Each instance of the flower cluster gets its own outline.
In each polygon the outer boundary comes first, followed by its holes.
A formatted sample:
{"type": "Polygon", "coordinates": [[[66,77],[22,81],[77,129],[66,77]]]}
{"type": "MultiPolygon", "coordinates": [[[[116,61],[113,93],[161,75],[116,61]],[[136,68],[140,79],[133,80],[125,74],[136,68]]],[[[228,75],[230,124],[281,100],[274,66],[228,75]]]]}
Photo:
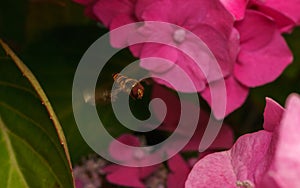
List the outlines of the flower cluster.
{"type": "MultiPolygon", "coordinates": [[[[145,38],[158,38],[171,46],[163,44],[147,43],[129,46],[131,51],[136,57],[141,58],[140,65],[151,72],[153,78],[157,75],[164,78],[170,78],[178,80],[175,89],[185,92],[194,92],[194,88],[189,88],[182,78],[176,66],[155,63],[146,59],[148,57],[157,57],[166,59],[176,64],[187,73],[204,99],[211,105],[210,87],[218,90],[220,80],[225,79],[227,94],[227,106],[225,115],[227,115],[242,105],[247,97],[250,88],[260,86],[275,80],[292,61],[292,55],[281,33],[287,32],[300,23],[299,19],[300,15],[298,11],[300,4],[297,0],[287,1],[235,0],[231,1],[225,0],[190,0],[186,1],[182,0],[171,1],[167,0],[158,1],[142,0],[114,0],[110,1],[102,0],[75,0],[85,5],[87,14],[100,21],[111,30],[130,23],[153,21],[157,21],[175,24],[183,29],[166,27],[158,28],[150,24],[140,25],[137,29],[145,38]],[[186,49],[194,54],[201,54],[200,52],[195,50],[195,44],[185,29],[199,37],[207,46],[215,57],[222,72],[222,77],[214,75],[215,69],[209,59],[202,54],[201,60],[200,67],[188,56],[175,48],[186,49]]],[[[217,118],[224,118],[217,106],[212,109],[217,118]]],[[[167,86],[172,87],[161,79],[156,81],[167,86]]]]}
{"type": "Polygon", "coordinates": [[[300,129],[300,96],[293,94],[288,99],[286,103],[286,109],[284,109],[272,100],[268,98],[264,114],[264,130],[241,136],[230,150],[208,155],[198,162],[190,173],[186,183],[186,187],[219,187],[220,184],[224,187],[247,187],[251,188],[256,187],[300,187],[300,181],[299,177],[300,171],[300,158],[299,160],[300,149],[299,145],[300,141],[299,133],[300,129]]]}

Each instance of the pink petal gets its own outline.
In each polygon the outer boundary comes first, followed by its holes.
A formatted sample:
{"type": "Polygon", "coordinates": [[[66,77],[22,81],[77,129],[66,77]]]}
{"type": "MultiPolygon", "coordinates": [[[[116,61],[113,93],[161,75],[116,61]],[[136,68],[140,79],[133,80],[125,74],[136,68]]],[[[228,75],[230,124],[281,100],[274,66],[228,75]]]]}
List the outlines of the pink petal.
{"type": "Polygon", "coordinates": [[[115,29],[121,26],[123,26],[127,24],[133,23],[135,20],[135,19],[132,15],[124,14],[120,14],[122,15],[118,15],[113,18],[110,24],[109,30],[110,28],[110,30],[115,29]]]}
{"type": "Polygon", "coordinates": [[[266,131],[260,131],[255,133],[245,135],[239,138],[231,150],[223,152],[219,152],[207,155],[196,163],[188,177],[186,184],[186,188],[193,187],[218,187],[221,185],[224,187],[236,187],[237,181],[246,182],[246,181],[253,185],[259,182],[267,168],[269,163],[269,159],[267,154],[269,145],[272,137],[272,134],[266,131]]]}
{"type": "Polygon", "coordinates": [[[205,87],[205,80],[203,80],[199,79],[199,75],[195,75],[191,72],[194,70],[191,70],[187,67],[183,68],[177,67],[173,67],[173,68],[166,72],[162,74],[152,73],[152,75],[151,75],[157,83],[161,84],[180,92],[193,92],[202,91],[205,87]],[[158,76],[163,78],[165,80],[159,79],[155,79],[155,77],[159,77],[158,76]],[[184,71],[188,75],[182,75],[184,71]],[[172,82],[170,84],[168,80],[172,82]]]}
{"type": "Polygon", "coordinates": [[[249,87],[254,87],[262,85],[274,81],[293,60],[292,54],[287,45],[284,39],[277,30],[269,44],[262,48],[255,50],[256,51],[241,50],[239,56],[239,63],[236,64],[234,71],[235,76],[240,82],[249,87]]]}
{"type": "Polygon", "coordinates": [[[197,162],[194,166],[191,172],[188,176],[185,186],[187,188],[203,188],[207,187],[214,188],[219,188],[221,184],[223,186],[221,187],[231,188],[235,188],[236,177],[232,166],[230,154],[229,152],[218,152],[220,153],[216,153],[209,155],[208,155],[197,162]]]}
{"type": "Polygon", "coordinates": [[[190,171],[189,167],[182,157],[178,154],[168,160],[168,166],[171,171],[168,175],[167,182],[167,187],[171,187],[169,188],[176,187],[184,187],[185,182],[188,175],[190,171]]]}
{"type": "Polygon", "coordinates": [[[121,166],[118,170],[111,173],[106,176],[106,179],[111,183],[123,186],[126,186],[139,188],[143,188],[145,187],[143,183],[140,181],[139,176],[139,168],[123,167],[121,166]]]}
{"type": "Polygon", "coordinates": [[[280,126],[279,133],[277,148],[273,162],[269,172],[268,171],[269,178],[276,182],[280,187],[300,187],[300,181],[299,177],[300,171],[300,145],[299,147],[300,139],[299,135],[300,131],[300,99],[299,95],[293,94],[288,97],[286,104],[286,110],[284,113],[282,121],[280,126]]]}
{"type": "Polygon", "coordinates": [[[256,0],[256,2],[258,2],[263,5],[267,6],[273,9],[278,11],[278,12],[282,13],[287,16],[294,20],[299,26],[300,23],[300,11],[299,13],[300,7],[300,0],[288,0],[290,1],[282,0],[265,0],[267,1],[256,0]]]}
{"type": "MultiPolygon", "coordinates": [[[[143,18],[143,14],[145,11],[146,13],[148,9],[151,9],[152,4],[157,3],[157,1],[149,0],[138,0],[137,2],[136,0],[135,7],[135,14],[139,21],[148,21],[143,18]]],[[[160,11],[158,10],[157,10],[158,12],[160,11]]]]}
{"type": "Polygon", "coordinates": [[[224,38],[228,38],[230,36],[232,28],[233,22],[234,21],[232,16],[224,7],[220,2],[219,0],[212,0],[208,1],[204,0],[192,1],[187,1],[181,0],[185,3],[179,4],[177,5],[178,9],[183,12],[179,12],[173,16],[179,17],[176,15],[187,15],[186,17],[182,16],[182,18],[184,21],[182,26],[184,26],[189,29],[193,31],[193,28],[199,24],[205,25],[209,25],[210,26],[221,33],[223,33],[222,34],[224,38]],[[182,8],[181,4],[185,4],[189,8],[184,9],[182,8]]]}
{"type": "MultiPolygon", "coordinates": [[[[105,0],[98,0],[97,3],[96,2],[93,9],[94,11],[94,13],[98,19],[102,21],[102,22],[106,27],[110,27],[111,22],[117,17],[121,15],[129,17],[135,17],[133,16],[134,12],[134,4],[136,0],[113,0],[109,1],[105,0]]],[[[115,23],[115,25],[121,25],[115,23]]],[[[132,18],[132,22],[134,21],[132,18]]]]}
{"type": "Polygon", "coordinates": [[[276,10],[272,8],[262,4],[259,4],[259,6],[256,6],[255,9],[261,12],[270,17],[275,21],[281,32],[290,32],[292,29],[296,24],[292,19],[285,15],[283,13],[276,10]]]}
{"type": "Polygon", "coordinates": [[[130,23],[132,22],[132,18],[127,15],[118,15],[111,21],[110,26],[110,28],[111,30],[109,34],[110,36],[110,42],[113,48],[125,48],[129,46],[130,47],[129,41],[131,37],[132,34],[133,36],[136,32],[137,26],[136,24],[131,24],[130,23]],[[121,27],[123,25],[125,25],[127,26],[121,27]],[[130,24],[129,26],[126,24],[130,24]]]}
{"type": "Polygon", "coordinates": [[[273,132],[276,127],[278,127],[281,121],[284,111],[283,107],[281,107],[278,103],[273,100],[269,98],[266,98],[266,106],[264,112],[264,122],[263,126],[265,130],[272,132],[273,132]]]}
{"type": "Polygon", "coordinates": [[[237,180],[244,181],[248,180],[254,184],[256,184],[261,181],[262,178],[268,168],[274,154],[270,147],[272,143],[272,133],[263,130],[261,131],[244,135],[239,138],[231,150],[232,162],[233,168],[236,174],[237,180]]]}
{"type": "MultiPolygon", "coordinates": [[[[234,77],[233,78],[232,76],[225,79],[226,91],[226,107],[225,116],[226,116],[238,108],[243,104],[246,99],[248,95],[248,88],[242,85],[238,82],[236,81],[234,77]]],[[[211,91],[212,89],[217,97],[214,99],[220,99],[219,103],[220,102],[224,103],[223,102],[224,94],[221,92],[218,93],[218,90],[223,91],[223,85],[218,81],[211,83],[211,88],[206,88],[201,94],[202,97],[207,101],[210,106],[212,105],[211,96],[211,91]]],[[[214,115],[217,119],[224,118],[223,110],[224,112],[223,106],[219,105],[214,108],[212,108],[214,115]]],[[[213,103],[218,103],[218,101],[213,101],[215,102],[213,103]]]]}
{"type": "Polygon", "coordinates": [[[146,178],[159,168],[159,164],[157,165],[150,166],[144,167],[128,167],[112,164],[113,165],[109,165],[103,168],[103,170],[106,174],[110,174],[110,182],[123,185],[127,184],[128,183],[124,183],[124,180],[118,181],[116,176],[123,176],[130,178],[137,179],[138,176],[138,180],[134,180],[136,181],[135,184],[137,184],[136,182],[140,181],[142,179],[146,178]],[[128,170],[129,174],[126,174],[128,173],[122,174],[121,174],[124,170],[128,170]],[[127,176],[129,175],[129,177],[127,176]]]}
{"type": "MultiPolygon", "coordinates": [[[[221,78],[228,76],[232,72],[236,57],[235,55],[233,58],[230,50],[234,47],[231,46],[236,46],[239,41],[229,40],[232,38],[226,38],[217,30],[210,26],[206,25],[200,25],[199,23],[197,27],[193,28],[192,32],[196,34],[207,46],[214,56],[214,58],[207,54],[205,59],[205,49],[203,50],[204,54],[199,58],[200,62],[200,67],[207,76],[208,82],[214,81],[221,78]],[[222,72],[218,72],[217,65],[218,65],[222,72]],[[213,59],[216,58],[216,62],[215,59],[213,59]]],[[[189,51],[194,52],[196,50],[192,50],[195,46],[191,46],[189,51]]],[[[189,40],[191,41],[184,42],[188,44],[195,41],[189,40]]],[[[196,51],[201,52],[201,49],[196,51]]]]}
{"type": "Polygon", "coordinates": [[[139,18],[144,21],[169,21],[169,17],[168,12],[171,12],[173,3],[169,1],[154,1],[150,2],[149,0],[140,0],[142,1],[137,1],[137,6],[136,4],[137,9],[136,10],[136,14],[138,17],[139,18]]]}
{"type": "Polygon", "coordinates": [[[234,16],[236,20],[240,20],[244,18],[244,16],[247,4],[248,4],[248,0],[220,0],[228,11],[234,16]]]}
{"type": "Polygon", "coordinates": [[[254,51],[264,47],[268,44],[269,44],[272,39],[273,41],[274,34],[277,30],[275,22],[274,22],[263,14],[257,11],[249,10],[246,11],[245,19],[236,23],[235,26],[237,30],[238,30],[240,34],[240,38],[241,50],[254,51]]]}
{"type": "Polygon", "coordinates": [[[246,16],[244,20],[237,24],[237,29],[239,30],[241,37],[241,49],[238,57],[238,61],[234,68],[234,74],[237,79],[243,84],[249,87],[254,87],[262,85],[270,82],[276,79],[280,75],[287,65],[291,63],[292,59],[292,55],[284,39],[279,32],[276,27],[275,23],[265,16],[254,11],[247,11],[246,16]],[[249,29],[249,25],[253,25],[255,23],[256,26],[249,29]]]}
{"type": "Polygon", "coordinates": [[[155,73],[161,73],[165,72],[169,70],[173,67],[174,64],[177,60],[178,54],[178,50],[172,47],[165,45],[160,44],[156,44],[150,43],[152,44],[148,44],[144,45],[140,58],[141,58],[140,66],[146,69],[155,73]],[[165,59],[170,61],[172,62],[167,62],[162,60],[162,62],[161,62],[157,59],[142,59],[148,57],[155,57],[165,59]]]}
{"type": "MultiPolygon", "coordinates": [[[[174,45],[174,42],[172,37],[173,35],[173,31],[174,29],[169,25],[171,24],[165,24],[154,22],[143,22],[143,25],[137,24],[137,26],[135,30],[133,30],[128,34],[129,38],[128,37],[129,44],[138,43],[140,43],[130,46],[130,49],[134,56],[139,57],[159,57],[161,56],[156,56],[156,50],[161,47],[165,48],[164,45],[174,45]],[[142,49],[145,47],[143,46],[152,45],[154,44],[149,42],[155,42],[157,46],[153,48],[147,47],[146,48],[148,49],[142,49]],[[149,43],[145,43],[146,40],[149,43]]],[[[174,61],[177,59],[172,58],[168,58],[172,61],[174,61]]],[[[164,55],[160,53],[164,57],[168,57],[167,54],[164,55]]],[[[171,53],[175,51],[169,47],[172,51],[170,51],[171,53]]],[[[138,1],[141,2],[143,1],[138,1]]]]}
{"type": "MultiPolygon", "coordinates": [[[[196,32],[195,31],[197,30],[193,30],[193,33],[188,33],[187,32],[185,41],[178,45],[178,48],[182,50],[179,54],[180,55],[178,59],[177,64],[184,68],[186,72],[187,72],[191,75],[198,75],[196,76],[203,80],[210,76],[209,74],[210,69],[214,69],[213,63],[217,64],[217,61],[216,61],[214,56],[210,51],[209,47],[207,47],[207,43],[200,38],[196,38],[200,36],[195,36],[196,32]],[[206,76],[203,75],[208,75],[206,76]]],[[[218,79],[224,75],[219,74],[217,78],[214,77],[213,79],[218,79]]]]}
{"type": "Polygon", "coordinates": [[[131,52],[133,55],[133,56],[138,57],[141,55],[141,51],[144,45],[145,44],[137,44],[129,46],[129,48],[131,52]]]}
{"type": "Polygon", "coordinates": [[[179,0],[171,1],[164,0],[162,1],[155,1],[150,6],[148,1],[142,1],[138,3],[140,7],[144,7],[143,11],[137,11],[142,13],[141,18],[146,21],[163,21],[175,24],[182,26],[194,26],[198,24],[206,24],[210,25],[221,32],[226,36],[229,36],[232,26],[233,18],[218,0],[212,0],[208,1],[204,0],[192,1],[179,0]],[[143,6],[141,5],[146,4],[143,6]]]}
{"type": "Polygon", "coordinates": [[[117,140],[112,142],[109,147],[109,152],[112,157],[117,160],[122,161],[128,161],[133,159],[134,157],[134,151],[129,150],[126,148],[120,147],[120,146],[117,141],[118,141],[127,145],[134,146],[140,146],[140,142],[138,138],[132,135],[128,134],[124,134],[117,139],[117,140]],[[122,153],[122,155],[119,154],[122,153]]]}

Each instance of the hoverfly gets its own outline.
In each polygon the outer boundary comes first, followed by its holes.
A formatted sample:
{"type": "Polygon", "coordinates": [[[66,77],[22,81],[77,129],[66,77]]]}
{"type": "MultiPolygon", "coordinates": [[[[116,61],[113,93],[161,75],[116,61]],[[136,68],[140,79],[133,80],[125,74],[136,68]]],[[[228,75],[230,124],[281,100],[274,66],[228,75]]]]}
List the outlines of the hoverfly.
{"type": "Polygon", "coordinates": [[[108,104],[109,102],[110,101],[115,102],[117,98],[117,95],[122,91],[126,93],[133,99],[142,99],[144,95],[144,88],[140,81],[136,79],[130,78],[124,75],[119,73],[116,73],[112,75],[113,80],[116,82],[117,87],[111,90],[103,88],[97,88],[94,94],[91,90],[84,91],[83,96],[85,102],[91,104],[91,105],[102,104],[108,104]]]}
{"type": "Polygon", "coordinates": [[[116,98],[116,95],[121,91],[125,92],[125,93],[129,94],[130,97],[136,100],[137,99],[142,99],[144,95],[144,88],[142,84],[138,80],[131,78],[128,77],[119,73],[116,73],[112,75],[112,76],[115,82],[117,83],[118,87],[119,88],[114,89],[111,94],[113,100],[117,99],[116,98]]]}

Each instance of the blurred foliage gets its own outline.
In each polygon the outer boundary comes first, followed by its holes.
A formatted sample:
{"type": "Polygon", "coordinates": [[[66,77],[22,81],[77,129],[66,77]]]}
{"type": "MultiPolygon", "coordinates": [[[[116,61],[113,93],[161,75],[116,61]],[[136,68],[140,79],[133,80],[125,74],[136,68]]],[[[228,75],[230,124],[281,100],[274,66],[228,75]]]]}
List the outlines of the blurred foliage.
{"type": "Polygon", "coordinates": [[[0,187],[67,187],[73,187],[72,176],[70,172],[70,165],[62,144],[67,144],[62,139],[64,136],[62,132],[57,132],[57,128],[60,128],[58,124],[54,124],[55,114],[51,113],[51,119],[45,105],[49,106],[45,97],[42,102],[36,91],[36,84],[33,86],[29,81],[28,72],[21,72],[16,65],[4,52],[2,48],[0,50],[0,132],[0,177],[0,187]]]}
{"type": "MultiPolygon", "coordinates": [[[[107,30],[98,26],[96,22],[89,19],[83,14],[83,7],[67,0],[18,0],[14,1],[2,1],[0,8],[0,37],[4,38],[16,51],[37,77],[49,98],[60,119],[68,141],[72,160],[74,164],[79,161],[81,157],[92,151],[83,140],[78,130],[73,117],[71,101],[71,93],[73,77],[77,65],[87,48],[107,30]]],[[[282,105],[289,94],[293,92],[300,93],[300,86],[299,82],[300,76],[300,29],[298,28],[291,34],[286,36],[288,43],[295,55],[295,60],[293,64],[287,68],[283,74],[274,82],[258,88],[252,89],[250,94],[245,104],[239,109],[226,118],[226,122],[234,128],[236,136],[257,130],[262,128],[263,118],[263,111],[265,104],[265,96],[271,97],[282,105]]],[[[98,105],[98,110],[104,109],[101,117],[104,122],[109,122],[107,125],[108,130],[115,136],[128,130],[123,127],[114,119],[112,111],[109,104],[102,104],[98,105]]],[[[133,59],[126,50],[112,60],[115,65],[107,69],[103,76],[104,85],[108,88],[112,82],[111,73],[119,71],[126,63],[133,59]]],[[[132,103],[142,109],[146,104],[132,103]]],[[[143,115],[136,113],[137,116],[143,118],[143,115]]]]}

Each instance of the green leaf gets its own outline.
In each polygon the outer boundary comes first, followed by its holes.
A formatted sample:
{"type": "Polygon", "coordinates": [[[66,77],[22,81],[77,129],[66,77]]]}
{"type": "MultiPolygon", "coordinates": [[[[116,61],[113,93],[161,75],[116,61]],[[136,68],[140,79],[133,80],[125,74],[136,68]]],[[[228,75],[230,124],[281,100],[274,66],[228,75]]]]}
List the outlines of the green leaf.
{"type": "Polygon", "coordinates": [[[71,170],[71,164],[67,146],[63,132],[59,122],[45,94],[33,74],[11,50],[7,45],[0,40],[1,44],[12,60],[0,52],[0,154],[0,187],[15,187],[19,188],[26,187],[62,187],[64,188],[73,187],[73,182],[71,170]]]}

